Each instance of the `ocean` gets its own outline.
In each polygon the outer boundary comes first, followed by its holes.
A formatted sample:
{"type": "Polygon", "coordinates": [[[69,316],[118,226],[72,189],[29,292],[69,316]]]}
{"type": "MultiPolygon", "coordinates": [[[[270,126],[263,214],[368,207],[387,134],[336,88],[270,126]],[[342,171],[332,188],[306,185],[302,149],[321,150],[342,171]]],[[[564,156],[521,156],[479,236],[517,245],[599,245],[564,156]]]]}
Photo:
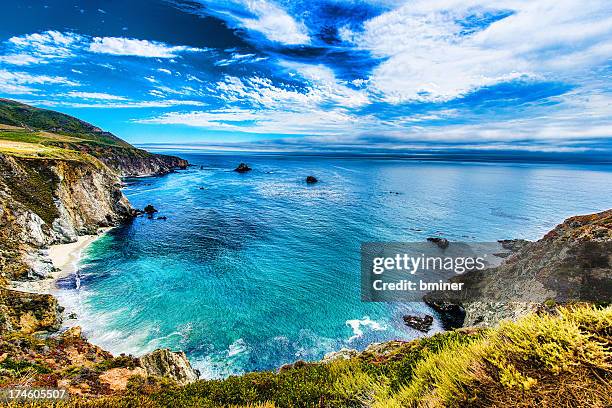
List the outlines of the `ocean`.
{"type": "MultiPolygon", "coordinates": [[[[375,241],[422,241],[431,236],[443,236],[452,241],[489,241],[514,238],[537,239],[568,216],[599,211],[612,207],[612,167],[600,165],[479,163],[357,158],[169,152],[188,159],[195,166],[164,176],[126,180],[125,194],[136,209],[152,203],[159,211],[153,220],[143,216],[113,230],[90,246],[83,255],[78,274],[60,280],[57,296],[69,312],[75,312],[87,338],[113,353],[141,354],[162,347],[185,351],[204,378],[218,378],[250,371],[274,369],[297,360],[315,360],[342,348],[362,349],[371,343],[395,339],[408,340],[424,335],[404,325],[401,316],[412,313],[431,313],[422,303],[365,303],[360,300],[359,261],[361,243],[375,241]],[[232,171],[242,161],[254,169],[243,175],[232,171]],[[320,182],[308,186],[305,177],[314,174],[320,182]]],[[[442,330],[436,320],[430,333],[442,330]]]]}

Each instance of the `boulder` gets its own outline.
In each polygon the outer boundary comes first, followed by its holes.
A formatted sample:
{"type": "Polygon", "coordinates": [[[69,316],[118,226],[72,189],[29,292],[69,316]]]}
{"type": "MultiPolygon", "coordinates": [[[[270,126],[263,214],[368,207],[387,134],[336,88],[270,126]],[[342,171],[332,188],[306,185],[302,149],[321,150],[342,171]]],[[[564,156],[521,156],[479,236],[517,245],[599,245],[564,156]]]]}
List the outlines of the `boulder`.
{"type": "Polygon", "coordinates": [[[158,219],[156,220],[167,220],[167,217],[165,216],[161,216],[156,218],[158,219]]]}
{"type": "Polygon", "coordinates": [[[422,317],[417,316],[413,315],[404,315],[403,318],[405,325],[425,333],[429,331],[433,323],[433,317],[429,315],[426,315],[422,317]]]}
{"type": "Polygon", "coordinates": [[[445,238],[435,237],[430,237],[426,239],[428,240],[427,241],[434,243],[440,248],[442,249],[446,249],[449,245],[449,241],[445,238]]]}
{"type": "Polygon", "coordinates": [[[131,217],[136,217],[145,213],[143,210],[139,209],[130,209],[129,213],[131,217]]]}
{"type": "Polygon", "coordinates": [[[159,211],[153,206],[154,205],[148,204],[144,209],[144,213],[151,215],[159,211]]]}
{"type": "Polygon", "coordinates": [[[466,311],[462,305],[454,303],[436,299],[426,294],[423,299],[426,304],[438,313],[440,319],[443,327],[446,330],[450,330],[463,327],[466,315],[466,311]]]}
{"type": "Polygon", "coordinates": [[[183,385],[196,381],[200,373],[192,368],[184,352],[173,352],[168,349],[158,349],[150,353],[146,354],[139,358],[139,365],[146,371],[147,375],[151,375],[169,378],[183,385]]]}
{"type": "Polygon", "coordinates": [[[248,165],[244,163],[240,163],[237,168],[234,169],[235,172],[241,173],[245,173],[252,170],[248,165]]]}
{"type": "Polygon", "coordinates": [[[317,183],[318,181],[319,180],[315,177],[311,175],[310,175],[306,177],[306,182],[309,184],[317,183]]]}

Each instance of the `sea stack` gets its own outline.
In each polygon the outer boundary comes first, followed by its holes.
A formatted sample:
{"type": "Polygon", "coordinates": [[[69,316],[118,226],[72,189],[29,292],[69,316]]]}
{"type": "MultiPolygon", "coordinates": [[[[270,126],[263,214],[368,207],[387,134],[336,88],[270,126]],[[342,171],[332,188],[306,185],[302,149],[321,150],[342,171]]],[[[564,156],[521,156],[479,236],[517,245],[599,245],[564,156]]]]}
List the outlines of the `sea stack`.
{"type": "Polygon", "coordinates": [[[235,172],[241,173],[245,173],[252,170],[248,165],[244,163],[240,163],[237,168],[234,169],[235,172]]]}

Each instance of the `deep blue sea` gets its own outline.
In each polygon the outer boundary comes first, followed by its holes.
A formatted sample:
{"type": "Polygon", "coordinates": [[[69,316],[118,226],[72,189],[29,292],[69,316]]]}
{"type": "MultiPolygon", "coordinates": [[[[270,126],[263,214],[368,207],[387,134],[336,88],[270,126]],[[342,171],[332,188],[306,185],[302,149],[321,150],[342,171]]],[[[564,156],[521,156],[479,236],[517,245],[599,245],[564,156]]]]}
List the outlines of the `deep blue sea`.
{"type": "MultiPolygon", "coordinates": [[[[359,267],[360,243],[370,241],[421,241],[432,235],[442,235],[452,240],[483,241],[511,238],[536,239],[568,216],[612,208],[612,168],[608,166],[433,162],[381,159],[176,153],[196,166],[166,176],[126,180],[125,194],[137,209],[152,203],[167,220],[140,218],[109,233],[87,249],[78,274],[60,282],[59,302],[78,315],[78,321],[91,341],[113,352],[126,352],[138,355],[161,347],[184,350],[205,378],[220,377],[249,371],[271,369],[299,359],[312,360],[321,358],[325,353],[346,347],[360,349],[373,342],[414,338],[420,334],[402,324],[402,314],[428,311],[424,304],[364,303],[360,300],[359,267]],[[254,169],[245,175],[231,171],[242,160],[254,169]],[[314,175],[321,181],[307,186],[304,177],[314,175]]],[[[441,329],[436,321],[433,331],[441,329]]]]}

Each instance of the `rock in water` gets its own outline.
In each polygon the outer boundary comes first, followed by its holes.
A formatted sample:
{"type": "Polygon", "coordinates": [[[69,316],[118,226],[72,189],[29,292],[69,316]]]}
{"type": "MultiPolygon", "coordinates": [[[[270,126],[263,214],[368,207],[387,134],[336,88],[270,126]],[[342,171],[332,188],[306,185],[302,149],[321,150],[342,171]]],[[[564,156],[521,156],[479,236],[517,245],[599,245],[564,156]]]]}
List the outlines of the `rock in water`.
{"type": "Polygon", "coordinates": [[[145,370],[148,375],[152,375],[170,378],[183,385],[196,381],[200,374],[192,368],[184,352],[173,352],[168,349],[158,349],[150,353],[146,354],[139,358],[140,366],[145,370]]]}
{"type": "Polygon", "coordinates": [[[248,165],[244,163],[240,163],[237,168],[236,168],[233,170],[239,173],[244,173],[252,170],[248,165]]]}
{"type": "Polygon", "coordinates": [[[306,182],[310,184],[312,184],[318,182],[318,179],[315,177],[310,175],[306,177],[306,182]]]}
{"type": "Polygon", "coordinates": [[[434,243],[439,247],[442,249],[446,249],[449,245],[449,241],[448,240],[444,238],[434,237],[431,237],[427,238],[427,241],[434,243]]]}
{"type": "Polygon", "coordinates": [[[403,317],[404,323],[408,326],[425,333],[429,331],[433,323],[433,317],[429,315],[425,315],[424,317],[420,317],[412,315],[407,315],[403,317]]]}
{"type": "Polygon", "coordinates": [[[159,211],[152,205],[150,204],[144,208],[144,212],[149,215],[151,215],[159,211]]]}
{"type": "Polygon", "coordinates": [[[465,309],[461,305],[449,302],[434,299],[427,295],[425,295],[423,299],[426,304],[438,313],[440,319],[443,327],[446,330],[450,330],[462,327],[464,323],[466,314],[465,309]]]}

